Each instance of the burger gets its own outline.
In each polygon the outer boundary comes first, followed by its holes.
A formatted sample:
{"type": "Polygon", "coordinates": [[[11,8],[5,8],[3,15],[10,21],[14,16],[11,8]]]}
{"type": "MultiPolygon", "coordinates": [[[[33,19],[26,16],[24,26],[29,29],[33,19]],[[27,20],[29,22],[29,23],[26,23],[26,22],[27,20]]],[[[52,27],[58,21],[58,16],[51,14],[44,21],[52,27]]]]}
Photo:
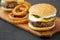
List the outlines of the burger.
{"type": "Polygon", "coordinates": [[[44,31],[49,30],[53,28],[54,28],[55,24],[56,14],[57,10],[53,5],[45,3],[40,3],[42,4],[36,4],[32,6],[29,10],[29,23],[28,24],[31,29],[39,31],[44,31]]]}
{"type": "Polygon", "coordinates": [[[1,6],[1,8],[6,11],[11,11],[19,4],[14,0],[2,0],[1,3],[2,8],[1,6]]]}

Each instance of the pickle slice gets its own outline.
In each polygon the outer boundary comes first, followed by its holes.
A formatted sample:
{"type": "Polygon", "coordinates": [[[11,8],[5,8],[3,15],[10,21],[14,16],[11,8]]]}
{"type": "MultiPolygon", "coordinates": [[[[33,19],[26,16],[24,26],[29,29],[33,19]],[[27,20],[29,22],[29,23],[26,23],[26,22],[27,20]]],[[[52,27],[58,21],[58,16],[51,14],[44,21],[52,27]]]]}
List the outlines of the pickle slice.
{"type": "Polygon", "coordinates": [[[44,18],[45,20],[49,20],[55,18],[55,16],[48,18],[44,18]]]}
{"type": "Polygon", "coordinates": [[[34,17],[39,18],[40,18],[40,16],[32,14],[34,17]]]}

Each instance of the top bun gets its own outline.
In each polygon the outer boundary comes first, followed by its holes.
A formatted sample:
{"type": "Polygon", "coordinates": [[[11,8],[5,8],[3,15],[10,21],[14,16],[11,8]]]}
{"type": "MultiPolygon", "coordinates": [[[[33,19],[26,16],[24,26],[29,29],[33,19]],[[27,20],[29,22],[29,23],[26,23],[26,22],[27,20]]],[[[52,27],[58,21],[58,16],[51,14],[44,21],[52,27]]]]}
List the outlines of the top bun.
{"type": "Polygon", "coordinates": [[[9,2],[14,1],[16,0],[3,0],[9,2]]]}
{"type": "Polygon", "coordinates": [[[52,5],[46,3],[42,3],[40,4],[36,4],[32,6],[29,10],[30,13],[41,16],[48,16],[54,14],[56,14],[57,11],[55,7],[52,5]]]}

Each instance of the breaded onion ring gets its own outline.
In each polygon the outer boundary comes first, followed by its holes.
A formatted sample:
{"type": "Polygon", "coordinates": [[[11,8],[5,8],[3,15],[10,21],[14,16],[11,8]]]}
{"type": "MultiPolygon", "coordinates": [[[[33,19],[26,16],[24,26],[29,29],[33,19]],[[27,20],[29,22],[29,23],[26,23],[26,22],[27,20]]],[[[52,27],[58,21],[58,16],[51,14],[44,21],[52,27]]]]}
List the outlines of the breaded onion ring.
{"type": "Polygon", "coordinates": [[[30,3],[26,1],[23,1],[17,4],[27,4],[30,9],[31,5],[30,3]]]}
{"type": "Polygon", "coordinates": [[[14,8],[12,12],[13,12],[14,15],[22,15],[20,16],[25,15],[26,15],[26,13],[29,8],[26,4],[22,4],[24,5],[19,5],[14,8]],[[23,7],[21,6],[25,6],[24,10],[20,9],[20,7],[23,7]],[[22,10],[20,11],[22,12],[16,12],[19,11],[18,9],[22,10]]]}
{"type": "Polygon", "coordinates": [[[10,18],[11,22],[16,23],[23,23],[28,22],[28,15],[23,16],[25,17],[16,16],[16,18],[14,14],[13,16],[12,12],[10,15],[9,13],[9,20],[10,18]]]}
{"type": "Polygon", "coordinates": [[[12,10],[14,11],[12,11],[14,15],[18,15],[23,16],[27,14],[26,11],[27,13],[31,5],[27,2],[23,1],[25,2],[22,2],[17,6],[12,10]],[[20,12],[17,11],[21,10],[20,11],[20,12]]]}

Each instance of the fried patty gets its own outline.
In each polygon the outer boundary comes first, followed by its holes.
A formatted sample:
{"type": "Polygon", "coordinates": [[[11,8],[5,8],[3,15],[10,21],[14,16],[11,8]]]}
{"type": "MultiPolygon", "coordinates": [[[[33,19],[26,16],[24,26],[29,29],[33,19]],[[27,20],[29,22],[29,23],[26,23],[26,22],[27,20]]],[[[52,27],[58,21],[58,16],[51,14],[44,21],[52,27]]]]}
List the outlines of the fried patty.
{"type": "Polygon", "coordinates": [[[6,8],[13,8],[18,5],[17,2],[13,1],[11,2],[0,3],[2,4],[0,5],[6,8]]]}
{"type": "Polygon", "coordinates": [[[49,27],[53,25],[54,23],[54,19],[53,21],[47,22],[34,22],[30,21],[33,26],[36,27],[49,27]]]}

